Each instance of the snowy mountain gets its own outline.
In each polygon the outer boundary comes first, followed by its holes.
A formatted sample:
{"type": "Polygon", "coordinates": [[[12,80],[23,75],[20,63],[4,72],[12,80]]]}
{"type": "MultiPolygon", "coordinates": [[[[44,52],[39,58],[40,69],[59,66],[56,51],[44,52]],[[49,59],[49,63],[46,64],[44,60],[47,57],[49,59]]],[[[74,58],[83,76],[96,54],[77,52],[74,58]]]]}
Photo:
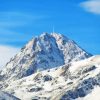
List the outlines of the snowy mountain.
{"type": "Polygon", "coordinates": [[[0,72],[0,90],[3,92],[0,92],[0,99],[11,100],[20,100],[18,99],[25,100],[96,100],[100,99],[99,93],[100,91],[100,57],[99,55],[95,56],[93,56],[78,46],[76,43],[65,36],[61,34],[54,33],[50,34],[46,33],[44,33],[39,36],[34,38],[25,45],[17,55],[9,61],[6,65],[0,72]]]}
{"type": "Polygon", "coordinates": [[[18,80],[8,83],[8,86],[4,89],[2,90],[14,95],[22,100],[99,100],[100,98],[99,94],[100,92],[100,56],[98,55],[99,56],[94,56],[87,59],[75,62],[54,68],[38,72],[36,72],[36,73],[18,80]]]}
{"type": "Polygon", "coordinates": [[[0,72],[0,80],[3,81],[7,79],[11,81],[12,80],[20,79],[20,78],[28,76],[39,71],[40,71],[53,68],[56,67],[58,67],[65,64],[75,61],[81,60],[87,58],[91,56],[92,55],[88,53],[79,47],[75,42],[60,34],[54,33],[50,34],[46,33],[44,33],[39,36],[32,39],[29,43],[25,45],[17,55],[9,61],[6,65],[0,72]]]}

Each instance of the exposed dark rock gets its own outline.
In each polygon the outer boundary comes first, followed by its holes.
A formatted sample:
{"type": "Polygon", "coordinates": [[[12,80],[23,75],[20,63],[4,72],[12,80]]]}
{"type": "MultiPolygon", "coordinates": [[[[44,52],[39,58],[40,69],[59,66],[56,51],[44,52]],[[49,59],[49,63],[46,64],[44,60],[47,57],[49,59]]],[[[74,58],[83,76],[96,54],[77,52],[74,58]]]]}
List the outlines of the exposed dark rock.
{"type": "Polygon", "coordinates": [[[49,75],[45,75],[43,78],[44,82],[49,81],[53,80],[51,79],[53,78],[49,75]]]}

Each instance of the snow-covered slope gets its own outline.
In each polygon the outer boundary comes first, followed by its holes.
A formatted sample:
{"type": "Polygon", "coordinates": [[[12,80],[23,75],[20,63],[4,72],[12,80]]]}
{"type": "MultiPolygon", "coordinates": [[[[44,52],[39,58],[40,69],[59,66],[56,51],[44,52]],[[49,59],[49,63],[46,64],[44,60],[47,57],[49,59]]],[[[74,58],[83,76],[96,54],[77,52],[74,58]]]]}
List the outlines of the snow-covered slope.
{"type": "Polygon", "coordinates": [[[14,81],[10,83],[6,82],[6,87],[2,90],[14,95],[22,100],[59,100],[99,100],[100,98],[99,94],[100,88],[100,56],[98,55],[96,56],[94,56],[87,59],[75,62],[72,62],[68,64],[54,68],[45,70],[44,71],[36,72],[36,73],[18,80],[14,81]],[[94,94],[95,92],[95,96],[94,94]],[[95,99],[96,98],[98,99],[95,99]]]}
{"type": "Polygon", "coordinates": [[[27,44],[21,50],[14,58],[12,58],[0,72],[0,80],[3,81],[7,80],[7,79],[11,81],[12,80],[20,79],[20,78],[28,76],[36,72],[52,68],[61,66],[62,65],[69,63],[73,61],[76,61],[90,57],[91,55],[89,54],[78,46],[75,42],[60,34],[54,33],[50,34],[46,33],[44,33],[39,36],[34,38],[27,44]]]}
{"type": "Polygon", "coordinates": [[[21,100],[12,95],[2,91],[0,91],[0,100],[21,100]]]}

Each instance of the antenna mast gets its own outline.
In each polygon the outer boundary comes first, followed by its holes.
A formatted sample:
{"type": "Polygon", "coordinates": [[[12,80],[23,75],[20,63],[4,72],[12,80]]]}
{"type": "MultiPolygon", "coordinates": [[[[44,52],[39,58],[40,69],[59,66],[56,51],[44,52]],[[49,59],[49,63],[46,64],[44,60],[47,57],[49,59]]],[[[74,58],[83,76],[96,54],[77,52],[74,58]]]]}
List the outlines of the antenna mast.
{"type": "Polygon", "coordinates": [[[55,32],[54,27],[54,25],[53,28],[53,33],[55,33],[54,30],[55,32]]]}

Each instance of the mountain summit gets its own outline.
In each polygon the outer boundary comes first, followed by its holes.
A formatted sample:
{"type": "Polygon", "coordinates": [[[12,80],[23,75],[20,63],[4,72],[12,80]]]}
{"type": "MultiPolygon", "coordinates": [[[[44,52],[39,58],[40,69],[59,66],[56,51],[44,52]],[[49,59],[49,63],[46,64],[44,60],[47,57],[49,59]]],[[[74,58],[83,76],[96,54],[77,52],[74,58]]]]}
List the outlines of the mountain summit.
{"type": "Polygon", "coordinates": [[[87,58],[91,56],[92,55],[88,53],[78,46],[76,43],[65,36],[61,34],[55,33],[47,34],[49,33],[44,33],[39,36],[34,38],[26,44],[16,56],[9,61],[6,65],[0,72],[0,80],[11,79],[19,79],[23,77],[28,76],[38,71],[40,71],[56,67],[66,64],[71,62],[76,61],[87,58]]]}

